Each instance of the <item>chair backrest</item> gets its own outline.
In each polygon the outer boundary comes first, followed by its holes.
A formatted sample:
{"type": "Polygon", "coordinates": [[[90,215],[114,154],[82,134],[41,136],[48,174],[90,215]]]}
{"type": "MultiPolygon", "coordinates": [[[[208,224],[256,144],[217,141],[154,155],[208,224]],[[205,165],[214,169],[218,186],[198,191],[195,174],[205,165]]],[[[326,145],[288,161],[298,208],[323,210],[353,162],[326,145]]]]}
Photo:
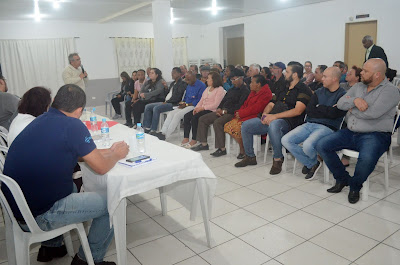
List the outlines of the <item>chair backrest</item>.
{"type": "MultiPolygon", "coordinates": [[[[35,220],[29,208],[23,193],[18,184],[12,179],[0,173],[0,186],[5,184],[9,188],[20,211],[31,233],[39,234],[45,232],[40,229],[35,220]]],[[[13,224],[16,224],[17,222],[11,209],[3,193],[0,188],[0,201],[4,210],[5,214],[9,216],[13,224]]]]}
{"type": "Polygon", "coordinates": [[[6,156],[8,152],[8,148],[4,146],[1,146],[0,144],[0,173],[3,173],[5,162],[6,156]]]}
{"type": "Polygon", "coordinates": [[[6,134],[2,132],[0,132],[0,146],[4,146],[8,147],[8,139],[7,134],[6,134]]]}
{"type": "Polygon", "coordinates": [[[8,130],[5,128],[1,126],[0,127],[0,132],[5,133],[7,136],[8,134],[8,130]]]}
{"type": "Polygon", "coordinates": [[[398,122],[400,115],[400,110],[397,106],[396,108],[397,112],[396,117],[392,131],[392,135],[393,135],[396,129],[396,126],[398,122]]]}

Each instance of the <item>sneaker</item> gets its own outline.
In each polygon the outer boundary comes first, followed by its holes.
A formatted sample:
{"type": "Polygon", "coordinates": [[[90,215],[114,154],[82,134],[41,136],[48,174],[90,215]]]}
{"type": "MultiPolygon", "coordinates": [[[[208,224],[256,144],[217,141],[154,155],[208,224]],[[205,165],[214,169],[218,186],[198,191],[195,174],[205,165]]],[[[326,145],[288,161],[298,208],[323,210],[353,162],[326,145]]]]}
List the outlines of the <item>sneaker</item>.
{"type": "Polygon", "coordinates": [[[204,146],[205,145],[200,144],[199,145],[192,147],[191,150],[196,151],[209,150],[209,146],[208,144],[204,146]]]}
{"type": "Polygon", "coordinates": [[[305,177],[306,180],[313,180],[315,177],[317,172],[321,166],[322,165],[318,160],[317,164],[312,167],[305,177]]]}
{"type": "Polygon", "coordinates": [[[309,169],[305,166],[303,166],[302,170],[302,174],[308,174],[310,170],[311,169],[309,169]]]}
{"type": "Polygon", "coordinates": [[[245,167],[249,165],[257,165],[257,162],[256,157],[251,157],[245,156],[245,158],[241,161],[235,164],[235,167],[245,167]]]}
{"type": "Polygon", "coordinates": [[[51,247],[41,246],[38,253],[37,260],[37,261],[42,262],[46,262],[50,261],[54,258],[59,258],[63,257],[67,254],[67,250],[65,245],[63,245],[59,247],[51,247]]]}
{"type": "MultiPolygon", "coordinates": [[[[88,265],[88,263],[87,262],[82,260],[76,255],[75,255],[71,263],[71,265],[88,265]]],[[[116,265],[116,263],[114,262],[103,261],[101,262],[95,262],[95,265],[116,265]]]]}
{"type": "Polygon", "coordinates": [[[157,131],[154,135],[153,133],[154,136],[158,137],[159,140],[161,140],[165,141],[166,140],[166,136],[162,133],[157,133],[157,131]]]}
{"type": "Polygon", "coordinates": [[[115,120],[116,119],[122,118],[122,115],[118,114],[116,114],[111,118],[115,120]]]}
{"type": "Polygon", "coordinates": [[[144,127],[144,132],[148,134],[151,132],[151,129],[145,128],[144,127]]]}
{"type": "Polygon", "coordinates": [[[124,125],[130,128],[134,127],[132,126],[134,125],[130,122],[126,122],[124,125]]]}
{"type": "Polygon", "coordinates": [[[278,174],[282,171],[283,157],[282,159],[277,161],[274,158],[273,160],[273,164],[269,173],[270,175],[274,175],[278,174]]]}
{"type": "Polygon", "coordinates": [[[221,149],[217,149],[216,151],[210,154],[211,155],[215,157],[219,157],[227,154],[226,149],[222,151],[221,149]]]}
{"type": "Polygon", "coordinates": [[[245,158],[245,154],[240,154],[239,152],[239,156],[238,154],[237,159],[244,159],[245,158]]]}

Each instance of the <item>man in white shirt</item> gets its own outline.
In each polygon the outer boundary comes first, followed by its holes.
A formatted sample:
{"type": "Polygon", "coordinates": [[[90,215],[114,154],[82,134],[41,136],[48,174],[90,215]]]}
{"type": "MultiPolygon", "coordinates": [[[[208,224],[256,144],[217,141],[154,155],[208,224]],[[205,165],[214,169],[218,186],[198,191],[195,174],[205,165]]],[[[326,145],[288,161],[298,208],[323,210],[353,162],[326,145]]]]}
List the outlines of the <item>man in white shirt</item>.
{"type": "Polygon", "coordinates": [[[85,90],[85,85],[84,78],[87,78],[87,72],[82,69],[81,64],[81,60],[78,54],[79,53],[73,53],[68,56],[69,63],[70,63],[64,70],[62,75],[64,83],[67,84],[74,84],[85,90]]]}

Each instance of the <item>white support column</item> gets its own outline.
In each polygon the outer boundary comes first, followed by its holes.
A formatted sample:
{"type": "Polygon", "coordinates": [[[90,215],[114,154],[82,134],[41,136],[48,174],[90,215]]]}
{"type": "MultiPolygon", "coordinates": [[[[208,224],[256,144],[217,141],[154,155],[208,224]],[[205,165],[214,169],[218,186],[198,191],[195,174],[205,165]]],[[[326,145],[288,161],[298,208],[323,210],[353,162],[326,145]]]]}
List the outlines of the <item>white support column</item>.
{"type": "Polygon", "coordinates": [[[172,26],[170,23],[170,0],[156,0],[152,2],[153,32],[154,30],[154,51],[155,67],[159,68],[162,72],[163,76],[166,81],[171,81],[171,71],[173,67],[172,33],[172,26]]]}

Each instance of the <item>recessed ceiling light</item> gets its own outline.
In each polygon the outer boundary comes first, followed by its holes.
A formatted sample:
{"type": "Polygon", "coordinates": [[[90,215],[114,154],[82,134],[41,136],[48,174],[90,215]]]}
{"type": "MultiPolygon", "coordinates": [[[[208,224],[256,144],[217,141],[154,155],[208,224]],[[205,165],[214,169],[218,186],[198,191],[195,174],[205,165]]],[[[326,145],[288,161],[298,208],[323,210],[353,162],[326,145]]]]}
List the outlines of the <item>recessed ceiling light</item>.
{"type": "Polygon", "coordinates": [[[60,2],[56,0],[53,2],[53,7],[56,9],[60,8],[60,2]]]}

